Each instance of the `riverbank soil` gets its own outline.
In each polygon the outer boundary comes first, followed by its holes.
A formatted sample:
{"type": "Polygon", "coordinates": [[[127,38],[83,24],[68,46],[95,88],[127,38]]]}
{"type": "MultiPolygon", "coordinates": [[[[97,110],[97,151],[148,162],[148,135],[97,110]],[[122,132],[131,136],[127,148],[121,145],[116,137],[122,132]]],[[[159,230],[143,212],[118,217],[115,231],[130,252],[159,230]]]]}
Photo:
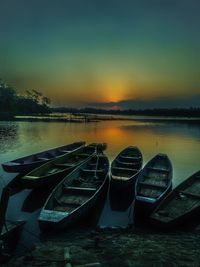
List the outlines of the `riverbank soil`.
{"type": "Polygon", "coordinates": [[[199,251],[200,241],[200,230],[189,232],[163,233],[147,232],[135,229],[117,230],[99,230],[85,229],[83,230],[73,230],[68,232],[49,234],[45,236],[41,236],[41,243],[37,244],[35,248],[29,252],[24,256],[13,259],[4,266],[20,267],[35,266],[76,266],[129,267],[142,267],[146,266],[151,267],[173,267],[177,266],[188,267],[195,267],[200,266],[200,255],[199,251]],[[64,257],[66,250],[69,252],[70,259],[64,257]]]}

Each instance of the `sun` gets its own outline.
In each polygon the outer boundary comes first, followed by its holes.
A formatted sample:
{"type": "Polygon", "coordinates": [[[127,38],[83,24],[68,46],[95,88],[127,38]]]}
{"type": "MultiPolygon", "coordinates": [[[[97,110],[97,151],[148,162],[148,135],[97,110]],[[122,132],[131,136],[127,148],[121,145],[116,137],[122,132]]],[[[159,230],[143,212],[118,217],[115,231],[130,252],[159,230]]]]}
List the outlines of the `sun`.
{"type": "Polygon", "coordinates": [[[106,102],[118,102],[124,99],[126,94],[126,85],[121,81],[113,81],[106,84],[105,83],[104,90],[106,102]]]}

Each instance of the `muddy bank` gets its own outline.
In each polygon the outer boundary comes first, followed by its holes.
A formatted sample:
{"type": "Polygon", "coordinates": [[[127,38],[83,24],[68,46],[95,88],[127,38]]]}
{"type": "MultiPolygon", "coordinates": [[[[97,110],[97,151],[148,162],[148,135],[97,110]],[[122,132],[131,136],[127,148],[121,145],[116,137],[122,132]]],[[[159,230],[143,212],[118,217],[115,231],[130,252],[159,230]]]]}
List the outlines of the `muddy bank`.
{"type": "Polygon", "coordinates": [[[127,267],[133,266],[135,267],[150,266],[155,267],[166,266],[164,267],[178,266],[193,267],[200,266],[200,256],[199,252],[200,238],[200,231],[188,232],[164,233],[146,232],[139,230],[132,229],[124,230],[96,230],[89,229],[85,230],[73,230],[68,233],[59,233],[46,236],[42,236],[42,241],[33,250],[22,257],[13,259],[5,266],[14,266],[18,267],[33,266],[67,266],[63,256],[66,248],[70,251],[70,261],[71,266],[77,266],[87,264],[94,264],[89,266],[105,266],[118,267],[116,266],[127,267]]]}

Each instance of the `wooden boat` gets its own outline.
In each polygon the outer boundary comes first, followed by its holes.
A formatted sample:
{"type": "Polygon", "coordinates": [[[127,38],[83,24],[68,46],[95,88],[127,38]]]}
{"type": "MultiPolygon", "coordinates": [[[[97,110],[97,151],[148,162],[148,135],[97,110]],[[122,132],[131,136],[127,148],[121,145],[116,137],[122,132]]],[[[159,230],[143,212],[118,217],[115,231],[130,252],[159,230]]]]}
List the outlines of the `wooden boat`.
{"type": "Polygon", "coordinates": [[[166,154],[158,154],[150,160],[145,166],[141,172],[139,173],[135,188],[136,192],[135,193],[136,196],[135,201],[135,217],[142,217],[147,216],[164,197],[172,190],[172,166],[171,162],[166,154]]]}
{"type": "Polygon", "coordinates": [[[141,152],[137,147],[133,146],[130,146],[126,148],[121,152],[119,154],[113,161],[111,165],[111,188],[114,189],[123,189],[131,186],[135,183],[138,174],[141,169],[143,161],[142,153],[141,152]]]}
{"type": "Polygon", "coordinates": [[[167,196],[153,212],[150,217],[151,223],[162,228],[173,228],[181,226],[188,224],[191,224],[194,220],[199,219],[200,211],[200,171],[198,171],[180,184],[167,196]]]}
{"type": "Polygon", "coordinates": [[[62,146],[52,149],[41,152],[27,156],[16,159],[2,164],[3,169],[7,172],[26,173],[53,159],[57,157],[65,154],[85,145],[85,142],[76,142],[74,143],[62,146]]]}
{"type": "Polygon", "coordinates": [[[88,159],[88,157],[96,152],[98,144],[89,144],[91,145],[81,147],[73,151],[48,162],[33,170],[24,176],[20,178],[21,184],[24,188],[34,188],[52,184],[56,184],[58,182],[65,176],[68,174],[75,168],[88,159]]]}
{"type": "Polygon", "coordinates": [[[6,262],[12,255],[15,249],[21,234],[21,232],[25,223],[25,221],[14,221],[16,222],[10,221],[6,221],[2,229],[2,231],[0,235],[1,246],[0,251],[0,263],[6,262]]]}
{"type": "Polygon", "coordinates": [[[108,187],[109,176],[108,173],[109,166],[109,162],[107,157],[103,155],[96,155],[90,157],[87,161],[77,168],[70,174],[65,177],[57,186],[53,191],[47,200],[40,214],[39,219],[39,225],[41,229],[52,228],[56,229],[60,229],[74,225],[76,223],[88,215],[97,202],[101,195],[108,187]]]}

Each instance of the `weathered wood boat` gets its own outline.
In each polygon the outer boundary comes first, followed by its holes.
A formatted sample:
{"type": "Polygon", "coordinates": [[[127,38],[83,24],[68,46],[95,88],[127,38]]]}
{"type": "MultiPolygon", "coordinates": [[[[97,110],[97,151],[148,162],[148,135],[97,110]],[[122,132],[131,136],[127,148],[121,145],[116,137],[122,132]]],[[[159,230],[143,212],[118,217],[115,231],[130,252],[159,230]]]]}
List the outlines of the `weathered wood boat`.
{"type": "Polygon", "coordinates": [[[25,223],[25,221],[6,221],[4,225],[3,226],[0,236],[0,243],[1,241],[0,248],[0,263],[6,262],[12,255],[15,249],[20,238],[23,227],[25,223]]]}
{"type": "Polygon", "coordinates": [[[24,176],[20,178],[21,184],[24,188],[34,188],[57,183],[65,176],[71,172],[74,169],[86,160],[87,160],[89,156],[96,153],[98,144],[93,143],[87,146],[84,146],[77,149],[62,156],[55,158],[55,159],[48,162],[33,170],[24,176]]]}
{"type": "Polygon", "coordinates": [[[109,166],[109,162],[107,157],[103,155],[96,155],[90,157],[88,161],[84,163],[73,171],[73,172],[65,177],[57,186],[53,191],[47,200],[40,214],[39,219],[39,225],[41,229],[49,228],[60,229],[71,226],[78,222],[89,214],[89,213],[95,206],[103,191],[107,190],[108,186],[109,178],[108,172],[109,166]]]}
{"type": "Polygon", "coordinates": [[[114,189],[121,189],[123,190],[124,188],[131,187],[136,182],[137,176],[142,167],[143,159],[141,151],[136,147],[134,146],[129,146],[119,153],[119,154],[113,161],[111,165],[111,188],[114,189]]]}
{"type": "Polygon", "coordinates": [[[185,225],[190,224],[195,220],[200,220],[200,171],[199,171],[192,175],[176,187],[160,204],[153,212],[150,217],[151,223],[157,227],[166,228],[173,228],[185,225]]]}
{"type": "Polygon", "coordinates": [[[16,159],[2,164],[3,169],[7,172],[26,173],[34,169],[51,160],[55,158],[70,152],[76,149],[85,145],[85,142],[76,142],[74,143],[62,146],[48,150],[37,153],[27,156],[16,159]]]}
{"type": "Polygon", "coordinates": [[[139,174],[138,177],[135,188],[135,210],[134,208],[135,214],[135,218],[140,217],[148,216],[155,207],[172,189],[172,166],[171,162],[166,154],[158,154],[150,160],[145,166],[139,174]]]}

